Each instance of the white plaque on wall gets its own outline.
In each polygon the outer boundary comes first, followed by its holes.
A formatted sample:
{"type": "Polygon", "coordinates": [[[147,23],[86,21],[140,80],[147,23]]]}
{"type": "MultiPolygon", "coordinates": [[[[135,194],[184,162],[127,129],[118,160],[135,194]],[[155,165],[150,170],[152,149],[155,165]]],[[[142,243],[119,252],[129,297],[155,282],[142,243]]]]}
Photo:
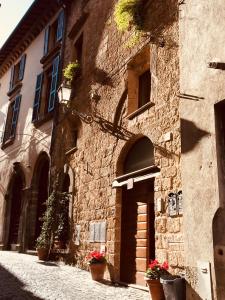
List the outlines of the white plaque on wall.
{"type": "Polygon", "coordinates": [[[106,242],[106,222],[101,222],[100,225],[100,242],[106,242]]]}
{"type": "Polygon", "coordinates": [[[95,240],[95,223],[90,223],[89,228],[89,240],[90,242],[94,242],[95,240]]]}
{"type": "Polygon", "coordinates": [[[101,223],[95,223],[95,231],[94,229],[95,234],[94,238],[95,242],[100,242],[100,233],[101,223]]]}
{"type": "Polygon", "coordinates": [[[80,225],[76,225],[75,228],[75,245],[80,245],[80,236],[81,226],[80,225]]]}

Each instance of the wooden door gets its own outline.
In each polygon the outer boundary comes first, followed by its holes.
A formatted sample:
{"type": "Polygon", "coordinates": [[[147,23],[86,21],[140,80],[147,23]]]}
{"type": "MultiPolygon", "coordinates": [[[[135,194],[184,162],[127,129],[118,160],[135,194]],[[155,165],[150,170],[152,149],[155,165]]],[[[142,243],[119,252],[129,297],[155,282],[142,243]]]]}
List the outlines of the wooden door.
{"type": "Polygon", "coordinates": [[[122,212],[121,237],[121,281],[129,283],[133,283],[145,286],[144,275],[150,258],[153,258],[155,250],[154,223],[154,212],[153,181],[146,181],[134,185],[134,188],[130,190],[123,189],[122,212]]]}
{"type": "Polygon", "coordinates": [[[12,187],[11,202],[11,210],[10,219],[9,236],[8,241],[9,249],[11,248],[10,244],[17,244],[18,242],[19,228],[21,215],[22,195],[22,182],[21,178],[17,175],[14,182],[12,187]]]}

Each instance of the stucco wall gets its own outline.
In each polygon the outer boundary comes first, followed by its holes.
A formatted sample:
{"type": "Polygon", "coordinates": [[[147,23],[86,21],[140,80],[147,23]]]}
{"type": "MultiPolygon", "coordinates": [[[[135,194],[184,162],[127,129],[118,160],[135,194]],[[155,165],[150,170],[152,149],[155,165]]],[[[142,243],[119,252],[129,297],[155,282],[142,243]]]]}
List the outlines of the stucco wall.
{"type": "MultiPolygon", "coordinates": [[[[220,70],[216,70],[208,67],[208,63],[216,61],[223,62],[225,61],[224,43],[225,35],[223,28],[224,13],[224,1],[219,0],[211,2],[206,1],[187,1],[180,5],[180,79],[181,119],[182,141],[182,177],[184,196],[184,229],[185,251],[185,262],[186,266],[193,267],[193,273],[197,272],[197,261],[207,261],[211,263],[211,267],[213,280],[213,293],[216,300],[216,290],[214,267],[213,244],[212,226],[213,218],[222,201],[219,197],[218,188],[217,162],[216,149],[214,104],[225,98],[225,91],[224,87],[225,75],[224,71],[220,70]]],[[[202,298],[204,294],[204,287],[196,288],[195,276],[192,276],[192,286],[202,298]]],[[[224,299],[225,295],[218,296],[218,299],[224,299]]]]}
{"type": "MultiPolygon", "coordinates": [[[[51,137],[52,125],[52,121],[48,121],[38,128],[35,128],[32,122],[33,103],[34,99],[36,80],[37,75],[43,71],[40,61],[43,55],[44,39],[44,31],[42,31],[32,43],[28,47],[24,52],[26,55],[26,61],[24,77],[20,94],[22,95],[15,140],[12,145],[0,150],[0,221],[0,242],[2,238],[5,213],[4,208],[4,199],[12,172],[14,162],[19,162],[23,169],[26,179],[26,184],[25,188],[29,188],[31,183],[34,168],[37,158],[41,151],[49,152],[51,137]]],[[[10,73],[10,68],[0,80],[1,85],[0,92],[0,109],[1,113],[0,120],[0,130],[3,137],[4,125],[7,115],[9,100],[7,93],[9,89],[10,73]]],[[[16,64],[17,60],[13,63],[16,64]]]]}

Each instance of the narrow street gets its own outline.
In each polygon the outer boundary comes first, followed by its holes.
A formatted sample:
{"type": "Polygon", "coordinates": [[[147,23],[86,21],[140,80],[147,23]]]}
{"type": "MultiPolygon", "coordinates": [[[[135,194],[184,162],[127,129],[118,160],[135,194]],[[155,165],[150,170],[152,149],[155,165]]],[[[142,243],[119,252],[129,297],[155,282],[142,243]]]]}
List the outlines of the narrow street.
{"type": "Polygon", "coordinates": [[[83,271],[71,266],[59,265],[53,262],[43,262],[38,260],[36,256],[29,255],[6,251],[2,251],[0,254],[0,299],[5,300],[24,300],[28,299],[45,300],[56,300],[61,299],[66,300],[103,299],[124,300],[128,299],[132,300],[145,300],[149,299],[149,294],[145,291],[140,290],[129,287],[114,286],[109,283],[99,283],[91,280],[89,272],[83,271]]]}

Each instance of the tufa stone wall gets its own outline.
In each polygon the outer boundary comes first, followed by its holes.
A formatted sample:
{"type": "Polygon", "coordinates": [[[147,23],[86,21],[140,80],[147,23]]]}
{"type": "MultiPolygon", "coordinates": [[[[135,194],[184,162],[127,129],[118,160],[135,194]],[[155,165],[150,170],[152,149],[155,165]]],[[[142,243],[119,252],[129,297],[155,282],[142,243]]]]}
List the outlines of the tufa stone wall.
{"type": "Polygon", "coordinates": [[[146,34],[137,45],[130,49],[123,47],[131,34],[118,32],[113,17],[114,1],[89,0],[85,6],[79,1],[74,1],[69,9],[70,13],[67,20],[67,34],[72,38],[65,41],[64,66],[73,59],[73,45],[81,32],[83,33],[83,44],[82,75],[73,84],[73,98],[72,105],[79,111],[93,116],[91,121],[83,118],[77,127],[78,132],[77,148],[68,155],[64,154],[68,149],[66,139],[62,139],[62,135],[71,129],[71,119],[80,119],[75,116],[62,117],[62,111],[59,115],[56,130],[56,139],[53,154],[53,162],[56,168],[62,168],[65,163],[69,164],[74,171],[73,219],[70,248],[74,253],[78,267],[87,268],[84,258],[91,249],[100,249],[100,243],[89,243],[89,222],[107,220],[107,232],[106,251],[108,260],[112,265],[114,278],[119,279],[120,263],[121,198],[121,189],[112,189],[112,182],[115,177],[122,175],[123,161],[130,146],[141,136],[147,136],[154,145],[155,164],[160,168],[160,175],[155,179],[154,194],[155,204],[158,198],[162,198],[164,207],[161,213],[156,213],[155,227],[156,233],[155,237],[156,255],[160,261],[167,260],[174,272],[178,272],[184,267],[182,225],[182,217],[168,217],[167,210],[167,199],[169,192],[181,190],[180,159],[181,150],[180,139],[179,100],[177,96],[179,88],[178,35],[177,13],[178,13],[177,1],[154,1],[146,5],[145,30],[153,34],[146,34]],[[131,119],[127,119],[128,111],[127,85],[129,89],[128,74],[128,64],[145,46],[149,47],[148,52],[151,74],[151,101],[154,105],[148,108],[131,119]],[[74,244],[74,228],[77,223],[81,226],[79,247],[74,244]],[[91,100],[90,91],[96,88],[100,101],[91,100]]]}

